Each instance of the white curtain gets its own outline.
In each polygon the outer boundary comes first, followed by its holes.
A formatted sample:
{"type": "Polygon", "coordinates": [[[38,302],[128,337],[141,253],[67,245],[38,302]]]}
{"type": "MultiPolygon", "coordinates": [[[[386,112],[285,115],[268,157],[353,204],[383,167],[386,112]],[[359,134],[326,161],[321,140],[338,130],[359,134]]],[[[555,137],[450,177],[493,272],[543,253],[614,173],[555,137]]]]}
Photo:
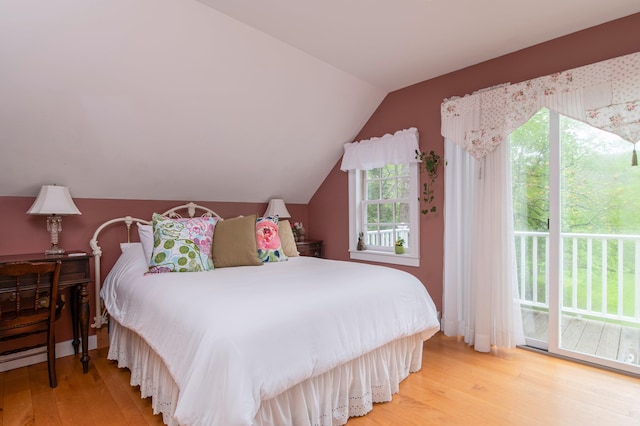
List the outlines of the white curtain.
{"type": "Polygon", "coordinates": [[[369,170],[375,168],[383,167],[388,164],[405,164],[419,162],[416,157],[416,153],[419,149],[419,137],[417,129],[411,128],[397,131],[393,134],[387,134],[381,137],[344,144],[344,153],[341,168],[342,171],[354,170],[369,170]]]}
{"type": "Polygon", "coordinates": [[[512,85],[508,83],[460,98],[445,100],[441,106],[442,134],[445,138],[445,241],[443,327],[446,335],[461,335],[479,351],[488,351],[491,345],[509,348],[524,342],[518,299],[512,212],[510,157],[508,135],[544,106],[581,121],[616,134],[633,143],[640,141],[640,52],[512,85]]]}
{"type": "Polygon", "coordinates": [[[458,145],[446,138],[445,143],[446,171],[445,175],[447,196],[445,200],[445,248],[443,330],[446,335],[463,335],[465,341],[479,351],[487,353],[492,345],[509,348],[524,343],[517,288],[515,250],[513,234],[513,222],[509,144],[502,144],[484,158],[479,164],[458,145]]]}
{"type": "Polygon", "coordinates": [[[449,336],[465,336],[465,342],[470,343],[466,336],[474,336],[475,322],[475,309],[471,287],[472,267],[473,224],[469,212],[475,212],[474,199],[474,187],[477,178],[476,171],[476,160],[460,146],[449,139],[445,139],[445,189],[446,193],[444,211],[445,230],[444,249],[444,282],[442,326],[445,334],[449,336]]]}

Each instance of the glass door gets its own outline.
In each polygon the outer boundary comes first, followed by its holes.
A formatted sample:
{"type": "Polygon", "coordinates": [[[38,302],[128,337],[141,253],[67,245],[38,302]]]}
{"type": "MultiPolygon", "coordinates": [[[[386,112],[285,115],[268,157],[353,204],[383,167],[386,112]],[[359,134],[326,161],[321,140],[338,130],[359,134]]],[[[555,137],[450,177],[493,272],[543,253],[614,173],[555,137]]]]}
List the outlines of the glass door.
{"type": "Polygon", "coordinates": [[[524,329],[527,345],[548,351],[549,329],[549,301],[550,297],[549,286],[549,228],[550,172],[549,111],[544,108],[511,135],[513,208],[514,216],[516,256],[518,267],[518,280],[524,329]]]}
{"type": "Polygon", "coordinates": [[[615,136],[543,109],[512,135],[515,228],[521,303],[527,344],[569,357],[640,374],[640,216],[636,214],[640,209],[640,170],[632,165],[632,145],[615,136]]]}

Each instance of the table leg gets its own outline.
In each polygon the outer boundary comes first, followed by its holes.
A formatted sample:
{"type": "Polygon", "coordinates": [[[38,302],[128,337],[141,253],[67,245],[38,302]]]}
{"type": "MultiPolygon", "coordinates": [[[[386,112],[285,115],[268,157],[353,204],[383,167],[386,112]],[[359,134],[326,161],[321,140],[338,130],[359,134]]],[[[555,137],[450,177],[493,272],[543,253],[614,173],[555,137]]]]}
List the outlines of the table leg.
{"type": "Polygon", "coordinates": [[[80,342],[78,334],[79,334],[78,303],[79,305],[80,294],[78,294],[77,286],[72,286],[70,289],[70,306],[72,326],[73,338],[72,342],[74,350],[74,354],[77,355],[79,352],[79,348],[80,342]]]}
{"type": "Polygon", "coordinates": [[[88,340],[89,320],[90,312],[88,283],[81,283],[80,292],[80,328],[82,344],[82,353],[81,360],[83,367],[83,373],[88,373],[88,365],[90,358],[88,354],[88,340]]]}

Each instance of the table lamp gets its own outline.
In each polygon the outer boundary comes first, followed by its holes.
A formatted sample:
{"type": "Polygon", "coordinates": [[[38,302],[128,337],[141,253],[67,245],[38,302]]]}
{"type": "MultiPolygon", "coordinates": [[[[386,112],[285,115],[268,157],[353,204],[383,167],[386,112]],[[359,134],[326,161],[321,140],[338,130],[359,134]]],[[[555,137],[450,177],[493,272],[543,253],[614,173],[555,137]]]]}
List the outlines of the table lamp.
{"type": "Polygon", "coordinates": [[[58,233],[62,231],[62,216],[67,215],[80,215],[81,213],[74,203],[67,187],[52,185],[43,185],[35,201],[26,214],[39,215],[47,215],[47,229],[51,234],[51,248],[45,251],[45,255],[59,255],[65,252],[62,248],[58,246],[58,233]]]}
{"type": "Polygon", "coordinates": [[[281,199],[271,199],[268,204],[267,208],[264,214],[265,217],[269,216],[273,217],[277,215],[281,219],[287,219],[291,217],[290,213],[289,213],[283,200],[281,199]]]}

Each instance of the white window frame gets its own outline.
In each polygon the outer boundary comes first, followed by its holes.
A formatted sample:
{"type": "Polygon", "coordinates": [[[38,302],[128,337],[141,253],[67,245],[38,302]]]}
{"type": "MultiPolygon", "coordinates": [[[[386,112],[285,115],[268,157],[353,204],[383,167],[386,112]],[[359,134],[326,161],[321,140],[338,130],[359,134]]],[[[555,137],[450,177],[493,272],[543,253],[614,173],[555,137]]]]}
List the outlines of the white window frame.
{"type": "Polygon", "coordinates": [[[420,267],[420,229],[419,188],[420,184],[418,167],[420,163],[409,163],[409,179],[410,183],[409,194],[409,225],[410,229],[409,240],[404,254],[395,254],[393,247],[387,251],[369,249],[357,250],[358,237],[360,232],[367,232],[364,228],[365,213],[363,201],[367,191],[364,187],[366,170],[349,170],[349,247],[350,259],[393,264],[416,267],[420,267]]]}

